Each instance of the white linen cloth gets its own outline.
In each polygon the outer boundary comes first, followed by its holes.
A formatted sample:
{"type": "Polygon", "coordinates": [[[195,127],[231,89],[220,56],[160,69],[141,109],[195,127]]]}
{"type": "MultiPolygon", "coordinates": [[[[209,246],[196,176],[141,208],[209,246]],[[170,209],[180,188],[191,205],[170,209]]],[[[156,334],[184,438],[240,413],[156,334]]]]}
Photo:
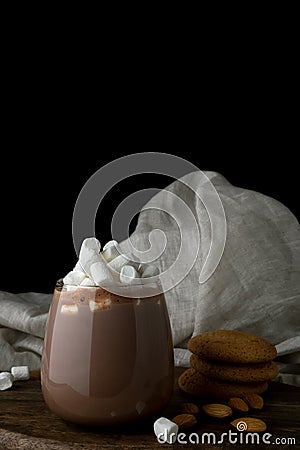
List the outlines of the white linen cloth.
{"type": "Polygon", "coordinates": [[[30,293],[13,294],[6,292],[0,291],[0,371],[9,371],[12,366],[28,365],[32,370],[40,368],[40,363],[43,346],[43,340],[48,312],[52,297],[52,294],[30,293]]]}
{"type": "MultiPolygon", "coordinates": [[[[199,284],[199,275],[210,244],[210,224],[205,207],[196,195],[179,179],[166,189],[183,199],[193,212],[199,226],[201,246],[194,266],[186,278],[165,294],[172,328],[175,361],[176,365],[188,366],[190,354],[186,347],[189,338],[202,332],[220,329],[229,329],[245,331],[259,335],[276,345],[281,362],[279,380],[292,384],[300,384],[300,226],[293,214],[281,203],[262,194],[233,186],[222,176],[214,172],[205,172],[215,186],[224,207],[227,224],[227,238],[223,256],[214,274],[204,284],[199,284]]],[[[16,295],[0,291],[0,370],[9,370],[12,365],[29,365],[32,370],[39,367],[48,308],[52,295],[32,293],[16,295]]],[[[168,240],[167,247],[156,263],[162,271],[174,260],[174,252],[180,243],[180,234],[177,226],[163,210],[167,192],[161,190],[148,204],[156,205],[158,209],[147,209],[147,205],[141,210],[137,227],[131,238],[140,250],[148,246],[148,237],[150,230],[162,229],[168,240]]],[[[193,182],[199,195],[205,187],[200,172],[194,172],[182,178],[193,182]]],[[[192,229],[189,237],[192,244],[194,238],[192,229]]],[[[176,201],[172,207],[176,210],[176,201]]]]}

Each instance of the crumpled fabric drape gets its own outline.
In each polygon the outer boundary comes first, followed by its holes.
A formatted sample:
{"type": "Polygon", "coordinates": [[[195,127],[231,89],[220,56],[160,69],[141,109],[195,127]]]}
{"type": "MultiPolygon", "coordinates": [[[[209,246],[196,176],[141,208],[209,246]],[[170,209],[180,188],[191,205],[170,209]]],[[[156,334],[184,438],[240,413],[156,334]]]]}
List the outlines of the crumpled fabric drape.
{"type": "Polygon", "coordinates": [[[9,371],[12,366],[21,365],[27,365],[32,369],[36,369],[40,367],[40,363],[43,346],[43,340],[48,312],[52,296],[51,294],[33,293],[26,293],[16,294],[0,291],[0,371],[9,371]]]}
{"type": "MultiPolygon", "coordinates": [[[[187,342],[190,337],[202,332],[220,329],[232,329],[254,333],[276,344],[281,370],[278,380],[292,384],[300,384],[300,226],[293,214],[281,203],[260,193],[233,186],[222,176],[214,172],[204,172],[215,187],[224,208],[227,226],[227,237],[223,256],[213,275],[203,284],[199,284],[199,275],[210,246],[211,238],[210,220],[206,209],[198,197],[204,194],[208,183],[203,183],[203,174],[197,171],[189,174],[155,195],[141,211],[136,229],[130,239],[141,251],[149,246],[149,233],[153,230],[163,230],[167,239],[166,248],[156,262],[162,272],[173,262],[180,244],[180,228],[165,210],[169,192],[182,199],[194,214],[200,235],[200,250],[194,265],[187,276],[177,285],[165,293],[172,329],[176,365],[188,366],[190,353],[187,349],[187,342]],[[186,180],[196,186],[196,193],[186,186],[186,180]]],[[[27,293],[18,295],[0,292],[0,370],[9,370],[12,365],[28,364],[32,368],[39,368],[46,320],[51,296],[47,294],[27,293]]],[[[195,240],[194,228],[187,232],[191,246],[195,240]]],[[[171,206],[176,217],[177,204],[175,200],[171,206]]]]}

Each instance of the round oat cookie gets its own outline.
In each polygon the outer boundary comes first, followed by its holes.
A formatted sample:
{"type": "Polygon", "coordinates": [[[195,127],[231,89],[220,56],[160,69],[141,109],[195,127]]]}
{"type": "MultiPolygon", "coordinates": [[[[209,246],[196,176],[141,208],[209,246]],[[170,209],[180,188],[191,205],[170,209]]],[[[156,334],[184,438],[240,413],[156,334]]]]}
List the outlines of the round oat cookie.
{"type": "Polygon", "coordinates": [[[178,380],[178,384],[181,390],[189,394],[197,396],[208,397],[220,400],[227,400],[233,397],[244,397],[250,394],[261,394],[268,389],[268,382],[239,383],[229,382],[213,379],[206,377],[192,368],[189,368],[181,374],[178,380]]]}
{"type": "Polygon", "coordinates": [[[211,360],[202,358],[192,353],[190,360],[191,367],[198,371],[207,377],[236,382],[251,382],[268,381],[276,377],[279,371],[275,362],[271,361],[264,363],[241,364],[221,362],[216,360],[211,360]]]}
{"type": "Polygon", "coordinates": [[[219,331],[206,332],[198,335],[190,339],[188,345],[188,349],[193,353],[201,357],[236,363],[257,363],[270,361],[276,357],[277,353],[275,348],[272,344],[261,338],[252,334],[233,330],[217,330],[219,331]]]}

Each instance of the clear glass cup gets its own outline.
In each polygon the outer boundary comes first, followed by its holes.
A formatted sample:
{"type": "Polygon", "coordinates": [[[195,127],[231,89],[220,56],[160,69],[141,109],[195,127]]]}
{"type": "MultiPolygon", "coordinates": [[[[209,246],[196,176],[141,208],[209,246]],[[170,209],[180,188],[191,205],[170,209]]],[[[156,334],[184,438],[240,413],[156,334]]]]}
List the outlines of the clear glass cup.
{"type": "Polygon", "coordinates": [[[93,426],[121,424],[133,421],[156,414],[166,406],[172,394],[174,372],[173,349],[171,330],[164,294],[157,294],[144,297],[147,287],[143,287],[143,296],[132,298],[111,293],[100,287],[56,286],[47,323],[42,360],[41,380],[43,396],[49,408],[63,419],[76,423],[93,426]]]}

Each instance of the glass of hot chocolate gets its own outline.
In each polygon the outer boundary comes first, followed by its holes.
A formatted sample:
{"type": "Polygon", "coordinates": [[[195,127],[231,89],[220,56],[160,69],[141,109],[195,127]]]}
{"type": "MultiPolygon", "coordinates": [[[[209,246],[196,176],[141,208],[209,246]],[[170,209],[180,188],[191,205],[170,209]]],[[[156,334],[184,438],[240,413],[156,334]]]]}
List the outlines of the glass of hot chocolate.
{"type": "Polygon", "coordinates": [[[163,292],[157,292],[151,285],[129,286],[119,287],[117,294],[100,286],[58,284],[55,289],[47,323],[42,362],[42,391],[45,400],[50,409],[63,419],[84,425],[102,426],[127,423],[155,415],[165,407],[170,399],[173,387],[173,345],[168,313],[163,292]]]}

